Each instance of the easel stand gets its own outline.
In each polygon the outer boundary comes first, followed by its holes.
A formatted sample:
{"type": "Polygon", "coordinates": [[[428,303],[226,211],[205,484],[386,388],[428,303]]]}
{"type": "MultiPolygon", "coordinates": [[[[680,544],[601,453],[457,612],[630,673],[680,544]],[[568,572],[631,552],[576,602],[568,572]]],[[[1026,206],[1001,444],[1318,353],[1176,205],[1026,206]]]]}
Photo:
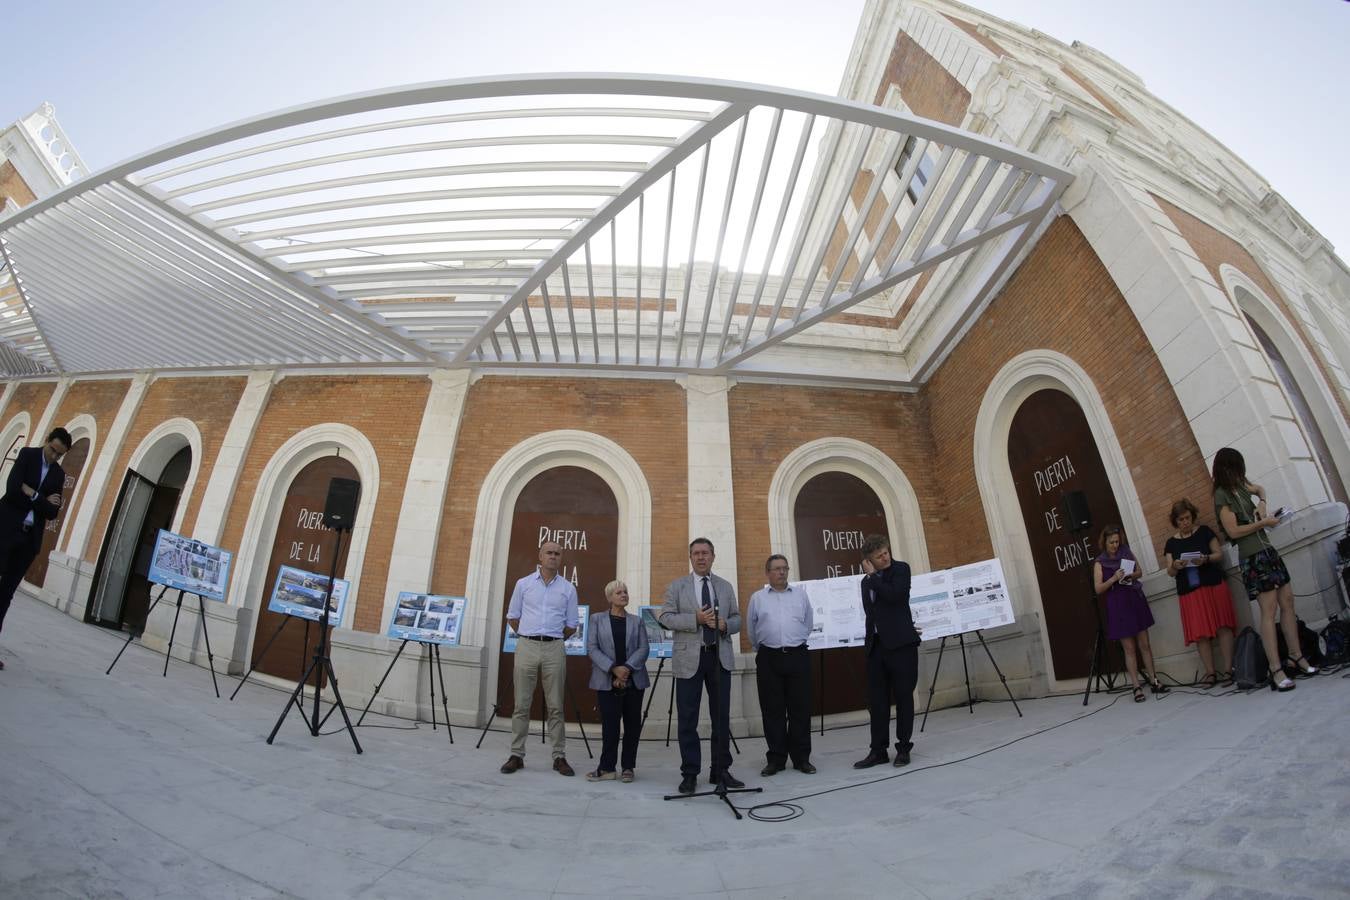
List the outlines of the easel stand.
{"type": "Polygon", "coordinates": [[[329,578],[322,602],[319,639],[311,665],[302,675],[266,741],[270,746],[293,705],[300,710],[302,719],[306,719],[311,735],[317,737],[321,725],[320,710],[322,679],[326,674],[333,692],[334,708],[341,712],[346,727],[358,755],[363,752],[339,692],[337,680],[328,653],[329,603],[336,574],[337,563],[341,553],[342,534],[348,527],[340,526],[335,528],[336,538],[329,578]],[[314,700],[312,717],[306,718],[304,711],[299,704],[299,698],[312,672],[315,680],[314,700]]]}
{"type": "MultiPolygon", "coordinates": [[[[711,607],[714,614],[712,628],[717,647],[713,653],[713,667],[712,688],[709,699],[709,711],[711,720],[710,743],[710,758],[715,747],[719,718],[718,713],[721,700],[720,686],[722,675],[720,649],[721,641],[730,639],[722,631],[715,598],[711,607]]],[[[718,770],[716,785],[712,791],[667,795],[662,798],[667,801],[691,799],[706,796],[716,796],[726,804],[738,821],[744,817],[729,798],[729,794],[752,793],[761,793],[763,788],[728,788],[725,781],[726,769],[718,770]]],[[[734,745],[735,741],[728,728],[728,738],[730,743],[734,745]]]]}
{"type": "MultiPolygon", "coordinates": [[[[201,625],[208,658],[208,662],[217,699],[220,697],[214,666],[214,660],[209,641],[209,633],[207,627],[207,619],[204,606],[204,600],[200,594],[195,594],[198,598],[201,625]]],[[[177,626],[186,591],[176,588],[177,592],[176,610],[165,654],[165,661],[162,676],[166,678],[177,626]]],[[[110,673],[137,634],[131,633],[128,637],[124,645],[105,672],[105,676],[110,673]]],[[[168,586],[164,584],[147,612],[147,622],[149,616],[168,590],[168,586]]]]}
{"type": "MultiPolygon", "coordinates": [[[[642,723],[644,728],[656,693],[656,688],[660,681],[666,659],[663,655],[659,661],[657,672],[651,683],[651,692],[648,697],[646,708],[643,715],[642,723]]],[[[671,725],[674,714],[675,686],[675,680],[672,675],[671,681],[671,688],[669,696],[667,724],[665,739],[665,746],[670,747],[670,737],[671,725]]]]}
{"type": "MultiPolygon", "coordinates": [[[[571,702],[574,714],[589,758],[594,758],[584,726],[578,705],[575,700],[571,685],[567,684],[565,688],[567,695],[566,700],[571,702]]],[[[500,713],[500,706],[494,702],[490,715],[481,732],[474,749],[480,748],[495,719],[500,713]]],[[[546,742],[546,718],[540,720],[541,734],[541,743],[546,742]]],[[[564,728],[566,723],[564,714],[564,728]]],[[[444,695],[444,685],[442,691],[444,695]]]]}
{"type": "MultiPolygon", "coordinates": [[[[976,629],[974,633],[987,655],[1019,717],[1023,716],[1008,686],[1006,677],[1000,670],[980,629],[976,629]]],[[[946,642],[949,636],[944,636],[941,640],[938,657],[930,684],[928,699],[924,712],[920,732],[924,731],[929,712],[932,704],[946,642]]],[[[970,682],[964,637],[964,633],[957,635],[960,646],[969,710],[973,715],[973,696],[970,682]]]]}
{"type": "MultiPolygon", "coordinates": [[[[285,614],[277,628],[269,638],[256,660],[250,666],[229,698],[232,701],[253,672],[261,663],[273,643],[292,619],[298,619],[304,623],[304,633],[301,648],[301,666],[305,666],[304,657],[304,649],[308,644],[308,635],[310,620],[285,614]]],[[[300,699],[304,699],[302,693],[300,699]]]]}
{"type": "MultiPolygon", "coordinates": [[[[441,699],[450,745],[454,743],[449,719],[448,704],[438,643],[417,641],[426,651],[426,660],[428,664],[428,681],[430,692],[433,730],[437,729],[435,677],[439,677],[441,688],[441,699]]],[[[376,685],[370,699],[356,722],[356,727],[360,727],[373,702],[411,638],[404,638],[384,674],[376,685]]]]}

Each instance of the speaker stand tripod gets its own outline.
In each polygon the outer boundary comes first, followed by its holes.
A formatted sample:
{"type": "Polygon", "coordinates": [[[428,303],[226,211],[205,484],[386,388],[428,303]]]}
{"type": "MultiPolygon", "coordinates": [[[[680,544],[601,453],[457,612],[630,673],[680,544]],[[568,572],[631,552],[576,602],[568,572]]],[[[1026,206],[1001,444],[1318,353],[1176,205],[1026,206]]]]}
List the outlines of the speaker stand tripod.
{"type": "Polygon", "coordinates": [[[344,532],[348,530],[349,525],[338,525],[335,529],[336,537],[329,578],[324,592],[318,641],[312,661],[297,683],[296,689],[290,696],[265,743],[271,745],[292,706],[300,710],[312,736],[318,737],[320,726],[327,717],[320,718],[321,690],[325,674],[332,689],[335,709],[339,710],[358,755],[363,751],[342,700],[328,650],[328,635],[330,624],[330,602],[344,532]],[[299,698],[312,672],[314,677],[314,699],[312,716],[307,717],[299,704],[299,698]]]}

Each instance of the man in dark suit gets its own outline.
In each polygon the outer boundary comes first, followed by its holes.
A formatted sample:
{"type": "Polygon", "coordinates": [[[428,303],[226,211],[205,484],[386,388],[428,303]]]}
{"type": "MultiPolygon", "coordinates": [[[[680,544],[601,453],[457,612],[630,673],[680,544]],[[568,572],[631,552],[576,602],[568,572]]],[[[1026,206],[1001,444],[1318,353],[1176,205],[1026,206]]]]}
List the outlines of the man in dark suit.
{"type": "Polygon", "coordinates": [[[5,491],[0,500],[0,629],[16,591],[26,572],[40,550],[45,523],[58,515],[61,505],[65,475],[58,461],[70,448],[72,441],[67,429],[58,427],[53,430],[43,446],[23,448],[19,451],[7,478],[5,491]]]}
{"type": "Polygon", "coordinates": [[[911,572],[907,563],[891,559],[888,539],[881,535],[869,535],[862,547],[866,574],[861,581],[861,594],[865,620],[865,645],[871,736],[870,753],[853,766],[859,770],[888,762],[887,748],[892,696],[896,704],[896,767],[909,764],[914,711],[913,694],[917,682],[920,633],[913,622],[909,605],[911,572]]]}
{"type": "Polygon", "coordinates": [[[658,619],[664,628],[674,631],[672,665],[675,681],[682,780],[679,786],[680,794],[693,794],[701,767],[701,743],[697,732],[703,690],[708,692],[712,724],[710,782],[735,789],[745,786],[730,774],[730,690],[734,656],[729,637],[740,630],[741,614],[733,585],[710,572],[715,556],[711,540],[700,537],[689,544],[691,574],[672,582],[667,589],[658,619]]]}

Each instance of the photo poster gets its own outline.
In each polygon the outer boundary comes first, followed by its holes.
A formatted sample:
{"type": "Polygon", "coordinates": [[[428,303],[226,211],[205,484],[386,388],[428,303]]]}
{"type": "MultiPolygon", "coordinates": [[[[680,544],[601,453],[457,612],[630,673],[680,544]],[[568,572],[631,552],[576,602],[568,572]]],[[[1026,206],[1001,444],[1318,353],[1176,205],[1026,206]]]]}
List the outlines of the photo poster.
{"type": "MultiPolygon", "coordinates": [[[[566,639],[564,643],[565,656],[587,656],[586,643],[589,627],[589,605],[580,603],[577,607],[578,630],[570,637],[566,639]]],[[[519,639],[513,628],[507,622],[504,636],[502,649],[502,653],[514,653],[519,639]]]]}
{"type": "Polygon", "coordinates": [[[647,631],[650,649],[649,658],[656,659],[669,658],[673,657],[673,632],[664,629],[657,618],[660,607],[652,606],[641,606],[638,611],[642,621],[647,631]]]}
{"type": "MultiPolygon", "coordinates": [[[[328,577],[289,566],[281,566],[268,607],[273,612],[317,621],[321,621],[323,598],[328,585],[328,577]]],[[[346,580],[336,578],[329,601],[329,621],[331,626],[337,627],[342,620],[350,586],[346,580]]]]}
{"type": "Polygon", "coordinates": [[[387,634],[391,638],[452,646],[458,646],[466,601],[465,597],[400,592],[387,634]]]}
{"type": "Polygon", "coordinates": [[[813,627],[807,641],[809,651],[843,647],[863,646],[865,642],[865,619],[862,611],[860,586],[861,576],[855,574],[795,583],[805,590],[812,607],[813,627]]]}
{"type": "Polygon", "coordinates": [[[161,529],[158,533],[147,575],[147,581],[217,601],[224,601],[232,555],[229,551],[161,529]]]}
{"type": "MultiPolygon", "coordinates": [[[[910,606],[914,624],[921,630],[923,640],[935,639],[1014,623],[1014,617],[1000,561],[993,559],[911,577],[910,606]]],[[[840,647],[863,646],[865,642],[865,617],[862,610],[860,576],[854,575],[796,583],[806,590],[813,612],[813,630],[807,641],[808,650],[819,650],[840,647]]]]}

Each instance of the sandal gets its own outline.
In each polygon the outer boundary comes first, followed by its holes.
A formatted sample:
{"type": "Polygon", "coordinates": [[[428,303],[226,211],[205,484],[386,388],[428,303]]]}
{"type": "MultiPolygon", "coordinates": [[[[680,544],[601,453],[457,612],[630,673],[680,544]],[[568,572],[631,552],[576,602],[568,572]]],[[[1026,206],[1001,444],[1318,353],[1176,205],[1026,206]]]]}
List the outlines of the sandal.
{"type": "Polygon", "coordinates": [[[1216,672],[1211,671],[1205,674],[1196,684],[1204,689],[1210,689],[1216,687],[1219,682],[1219,677],[1216,672]]]}
{"type": "Polygon", "coordinates": [[[1296,685],[1292,679],[1289,679],[1282,668],[1269,669],[1269,677],[1270,687],[1272,691],[1285,692],[1295,689],[1296,685]],[[1279,679],[1277,682],[1277,675],[1279,679]]]}
{"type": "Polygon", "coordinates": [[[1150,678],[1150,688],[1153,694],[1158,695],[1165,694],[1170,692],[1170,688],[1162,684],[1155,675],[1150,678]]]}
{"type": "Polygon", "coordinates": [[[1233,671],[1230,669],[1223,674],[1218,682],[1219,686],[1227,687],[1233,685],[1234,679],[1233,671]]]}
{"type": "Polygon", "coordinates": [[[596,771],[587,773],[586,776],[587,781],[594,782],[609,780],[614,780],[616,776],[614,771],[605,771],[596,770],[596,771]]]}
{"type": "Polygon", "coordinates": [[[1285,667],[1295,669],[1294,677],[1311,677],[1316,675],[1319,670],[1308,662],[1305,656],[1301,655],[1296,658],[1287,658],[1285,667]]]}
{"type": "Polygon", "coordinates": [[[621,774],[620,779],[621,783],[632,783],[636,777],[633,769],[624,769],[621,774]]]}
{"type": "Polygon", "coordinates": [[[1142,685],[1135,685],[1133,688],[1133,699],[1135,703],[1144,702],[1146,699],[1142,685]]]}

